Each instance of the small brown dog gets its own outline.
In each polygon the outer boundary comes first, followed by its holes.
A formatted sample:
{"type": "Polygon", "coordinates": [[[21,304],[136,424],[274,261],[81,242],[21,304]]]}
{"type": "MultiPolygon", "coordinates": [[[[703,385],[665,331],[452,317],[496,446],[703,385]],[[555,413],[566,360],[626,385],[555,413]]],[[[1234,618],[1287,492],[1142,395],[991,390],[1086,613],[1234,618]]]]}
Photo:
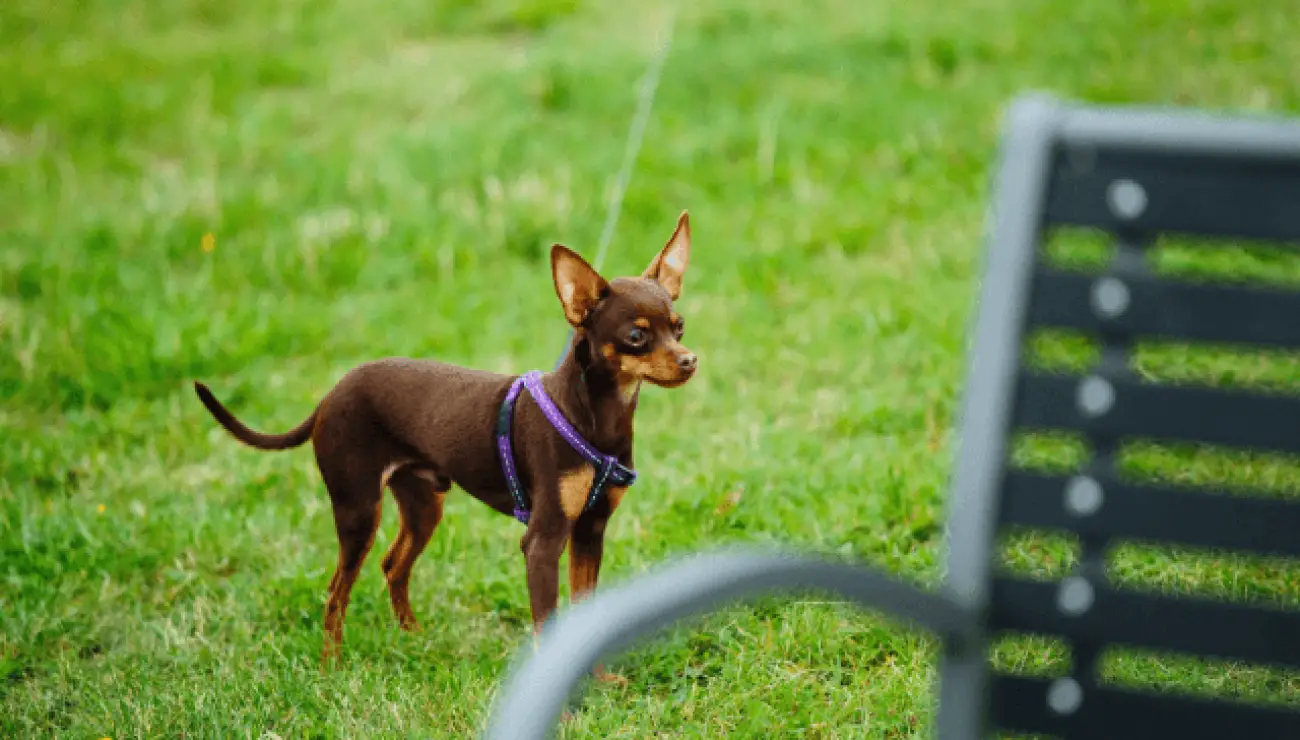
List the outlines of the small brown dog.
{"type": "Polygon", "coordinates": [[[607,522],[633,480],[633,418],[642,381],[665,387],[681,386],[697,372],[697,357],[682,345],[683,320],[672,308],[680,293],[690,251],[689,215],[683,212],[669,241],[639,278],[604,279],[582,258],[561,244],[552,246],[551,261],[555,289],[574,334],[564,359],[552,373],[514,377],[421,360],[390,358],[362,364],[345,375],[303,423],[283,435],[260,434],[241,423],[200,383],[194,384],[199,397],[218,422],[241,442],[263,450],[284,450],[312,441],[318,467],[331,499],[340,549],[324,619],[326,660],[338,652],[351,589],[375,537],[385,485],[392,491],[400,511],[401,528],[382,562],[394,611],[402,629],[418,627],[407,595],[410,572],[441,519],[445,495],[454,483],[495,510],[527,524],[521,541],[535,633],[557,606],[560,554],[570,544],[570,585],[573,601],[595,589],[607,522]]]}

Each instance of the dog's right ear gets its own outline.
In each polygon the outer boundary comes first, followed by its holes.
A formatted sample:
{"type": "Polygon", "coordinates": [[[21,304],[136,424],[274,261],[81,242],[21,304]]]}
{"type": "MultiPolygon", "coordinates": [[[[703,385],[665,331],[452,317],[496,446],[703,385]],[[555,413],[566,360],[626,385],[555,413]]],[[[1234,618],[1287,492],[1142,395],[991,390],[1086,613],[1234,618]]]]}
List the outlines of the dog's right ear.
{"type": "Polygon", "coordinates": [[[551,263],[555,288],[569,323],[575,327],[581,326],[609,288],[607,281],[602,277],[580,256],[563,245],[554,244],[551,251],[551,263]]]}

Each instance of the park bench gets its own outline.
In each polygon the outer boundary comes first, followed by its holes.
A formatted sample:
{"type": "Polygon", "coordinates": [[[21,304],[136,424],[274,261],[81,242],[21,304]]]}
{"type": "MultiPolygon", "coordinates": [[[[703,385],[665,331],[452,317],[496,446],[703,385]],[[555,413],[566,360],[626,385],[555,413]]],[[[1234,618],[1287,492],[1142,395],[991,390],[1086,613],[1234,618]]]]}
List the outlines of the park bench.
{"type": "Polygon", "coordinates": [[[703,614],[732,602],[786,590],[816,589],[931,631],[941,639],[934,730],[944,740],[983,738],[1003,731],[1066,738],[1300,738],[1300,707],[1121,686],[1098,678],[1098,657],[1113,646],[1290,669],[1300,668],[1300,611],[1248,600],[1127,588],[1108,580],[1106,553],[1119,543],[1141,542],[1283,558],[1300,557],[1300,501],[1122,475],[1118,461],[1123,444],[1140,440],[1292,455],[1300,452],[1300,397],[1204,383],[1154,381],[1135,372],[1133,358],[1138,341],[1172,341],[1195,346],[1300,349],[1300,293],[1283,285],[1173,277],[1153,268],[1152,247],[1165,236],[1210,241],[1300,243],[1300,124],[1271,118],[1217,115],[1192,110],[1082,105],[1036,94],[1015,101],[1004,124],[948,514],[946,570],[941,588],[924,591],[875,569],[788,552],[730,550],[694,556],[606,590],[561,614],[521,656],[495,704],[484,736],[493,740],[539,739],[549,735],[571,695],[593,664],[687,616],[703,614]],[[1004,532],[1028,528],[1070,534],[1080,545],[1071,571],[1051,580],[1010,574],[997,567],[995,545],[1004,532]],[[1005,633],[1045,634],[1069,646],[1069,674],[1046,677],[994,671],[987,648],[1005,633]],[[1013,438],[1028,431],[1074,433],[1087,441],[1087,459],[1061,473],[1027,471],[1009,463],[1013,438]],[[1043,371],[1026,360],[1030,334],[1047,329],[1085,333],[1101,347],[1097,361],[1079,372],[1043,371]],[[1050,233],[1080,226],[1106,235],[1110,258],[1092,268],[1062,267],[1044,257],[1050,233]]]}

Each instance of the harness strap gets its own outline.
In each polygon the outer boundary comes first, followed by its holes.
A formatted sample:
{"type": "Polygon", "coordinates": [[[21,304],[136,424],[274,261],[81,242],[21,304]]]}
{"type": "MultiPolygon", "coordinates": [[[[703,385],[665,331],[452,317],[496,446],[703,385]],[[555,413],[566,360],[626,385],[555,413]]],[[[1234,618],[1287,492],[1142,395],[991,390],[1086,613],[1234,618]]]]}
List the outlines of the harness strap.
{"type": "Polygon", "coordinates": [[[510,494],[514,502],[513,516],[522,523],[527,524],[530,515],[522,485],[515,467],[510,433],[512,424],[515,403],[523,387],[522,378],[518,378],[512,384],[499,410],[496,429],[496,437],[498,452],[510,494]]]}
{"type": "Polygon", "coordinates": [[[532,371],[514,380],[499,410],[496,429],[497,448],[510,493],[514,502],[513,516],[522,523],[527,524],[530,516],[526,495],[515,464],[511,439],[511,431],[514,407],[522,390],[527,389],[551,425],[575,451],[596,468],[597,474],[588,495],[584,510],[589,510],[609,485],[630,486],[637,480],[636,471],[622,464],[616,456],[603,454],[582,437],[553,402],[542,386],[539,372],[532,371]]]}

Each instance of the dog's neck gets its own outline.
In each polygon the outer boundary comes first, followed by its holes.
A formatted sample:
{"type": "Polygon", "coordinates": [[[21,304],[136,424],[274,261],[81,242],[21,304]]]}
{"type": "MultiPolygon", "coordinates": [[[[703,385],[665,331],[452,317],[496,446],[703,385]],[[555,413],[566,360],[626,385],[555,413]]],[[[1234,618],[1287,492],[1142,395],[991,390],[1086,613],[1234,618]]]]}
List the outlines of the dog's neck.
{"type": "Polygon", "coordinates": [[[580,433],[599,450],[607,454],[623,455],[631,449],[633,430],[633,419],[640,387],[621,387],[612,374],[595,362],[588,344],[579,332],[572,340],[564,359],[554,372],[556,380],[556,404],[580,433]]]}

